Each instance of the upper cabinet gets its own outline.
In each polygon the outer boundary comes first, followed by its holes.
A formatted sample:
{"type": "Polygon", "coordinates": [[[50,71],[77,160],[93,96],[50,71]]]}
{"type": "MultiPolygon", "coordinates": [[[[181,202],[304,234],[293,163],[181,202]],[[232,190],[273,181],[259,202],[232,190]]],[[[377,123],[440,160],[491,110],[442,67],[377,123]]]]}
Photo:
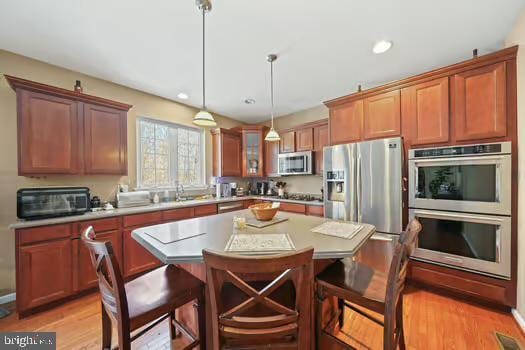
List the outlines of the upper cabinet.
{"type": "Polygon", "coordinates": [[[18,163],[19,175],[78,174],[108,174],[127,175],[127,112],[132,106],[121,103],[6,75],[6,79],[17,94],[18,122],[18,163]]]}
{"type": "Polygon", "coordinates": [[[18,104],[18,167],[20,175],[47,174],[78,174],[81,169],[81,163],[79,157],[79,140],[81,119],[77,103],[73,100],[26,90],[21,90],[17,92],[18,104]]]}
{"type": "Polygon", "coordinates": [[[296,145],[295,149],[297,152],[304,151],[308,151],[313,150],[313,141],[314,143],[313,136],[313,128],[307,127],[309,128],[297,129],[295,132],[295,136],[296,140],[295,145],[296,145]]]}
{"type": "Polygon", "coordinates": [[[212,155],[213,161],[212,170],[213,176],[219,177],[224,176],[234,176],[232,177],[242,176],[242,137],[241,132],[224,129],[211,129],[213,151],[212,155]]]}
{"type": "Polygon", "coordinates": [[[507,135],[506,97],[506,62],[500,62],[495,64],[464,72],[454,75],[453,79],[454,101],[453,111],[455,119],[455,136],[457,140],[469,140],[499,137],[503,137],[507,135]]]}
{"type": "Polygon", "coordinates": [[[514,46],[489,54],[390,83],[325,102],[330,111],[329,127],[330,145],[399,136],[403,137],[406,149],[413,147],[424,147],[434,145],[448,145],[482,142],[513,140],[516,132],[516,59],[518,47],[514,46]]]}
{"type": "Polygon", "coordinates": [[[264,158],[264,168],[265,176],[274,176],[278,175],[278,162],[279,146],[279,142],[268,142],[264,142],[265,147],[264,158]]]}
{"type": "Polygon", "coordinates": [[[325,146],[329,146],[329,130],[328,123],[326,122],[314,128],[314,152],[315,174],[319,175],[323,175],[323,166],[324,162],[323,157],[323,149],[325,146]]]}
{"type": "Polygon", "coordinates": [[[334,145],[348,143],[358,141],[362,138],[363,108],[363,100],[356,100],[330,109],[329,125],[330,137],[330,144],[334,145]]]}
{"type": "Polygon", "coordinates": [[[86,174],[125,174],[127,167],[127,113],[123,111],[91,104],[84,104],[84,162],[86,174]]]}
{"type": "Polygon", "coordinates": [[[449,142],[449,81],[448,77],[438,79],[429,81],[411,86],[402,90],[401,99],[402,112],[404,123],[404,134],[409,138],[412,145],[417,145],[449,142]]]}
{"type": "Polygon", "coordinates": [[[363,102],[364,115],[363,126],[363,135],[364,139],[372,139],[399,136],[401,133],[400,90],[395,90],[365,98],[363,102]]]}
{"type": "Polygon", "coordinates": [[[280,133],[280,139],[281,137],[280,144],[280,153],[286,153],[295,152],[295,131],[286,131],[288,132],[284,132],[280,133]]]}
{"type": "Polygon", "coordinates": [[[260,177],[265,176],[265,169],[264,165],[265,155],[265,143],[264,138],[269,128],[265,126],[251,125],[246,125],[248,126],[236,127],[229,130],[239,132],[242,136],[242,148],[240,153],[242,161],[241,172],[240,176],[255,177],[260,177]]]}

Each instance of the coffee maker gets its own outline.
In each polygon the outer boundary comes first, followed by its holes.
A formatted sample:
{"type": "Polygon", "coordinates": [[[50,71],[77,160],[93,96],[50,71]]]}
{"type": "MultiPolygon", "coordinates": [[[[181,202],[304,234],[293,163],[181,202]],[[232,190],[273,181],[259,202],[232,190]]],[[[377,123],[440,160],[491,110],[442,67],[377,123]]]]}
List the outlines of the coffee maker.
{"type": "Polygon", "coordinates": [[[266,195],[268,191],[268,182],[257,182],[257,194],[260,195],[266,195]]]}

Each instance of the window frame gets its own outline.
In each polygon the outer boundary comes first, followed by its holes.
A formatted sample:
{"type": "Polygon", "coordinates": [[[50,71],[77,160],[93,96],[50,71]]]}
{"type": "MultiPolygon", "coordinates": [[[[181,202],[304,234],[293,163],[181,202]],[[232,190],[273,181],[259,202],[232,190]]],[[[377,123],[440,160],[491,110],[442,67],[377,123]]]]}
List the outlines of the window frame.
{"type": "Polygon", "coordinates": [[[205,130],[201,128],[189,126],[173,122],[142,116],[136,118],[136,172],[137,176],[136,181],[136,190],[152,190],[156,189],[165,190],[171,190],[176,189],[175,184],[156,186],[147,186],[142,184],[142,160],[143,154],[141,138],[142,138],[140,124],[142,121],[167,126],[169,129],[168,140],[169,138],[169,173],[171,178],[178,179],[178,154],[177,152],[178,142],[172,142],[173,138],[178,136],[173,136],[174,129],[184,129],[199,132],[201,143],[200,147],[201,161],[201,167],[200,172],[203,183],[196,185],[184,185],[184,188],[188,190],[204,190],[208,188],[208,185],[206,179],[206,143],[205,130]]]}

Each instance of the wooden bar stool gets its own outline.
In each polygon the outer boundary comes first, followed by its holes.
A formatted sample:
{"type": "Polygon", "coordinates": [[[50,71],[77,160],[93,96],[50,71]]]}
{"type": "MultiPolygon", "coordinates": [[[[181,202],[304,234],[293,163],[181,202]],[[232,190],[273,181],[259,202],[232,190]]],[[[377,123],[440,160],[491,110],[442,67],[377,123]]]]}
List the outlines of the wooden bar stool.
{"type": "Polygon", "coordinates": [[[394,249],[394,253],[389,270],[388,275],[373,269],[368,266],[349,259],[344,259],[336,262],[317,276],[316,283],[318,318],[316,324],[317,338],[319,342],[322,337],[326,337],[342,348],[353,348],[326,330],[332,328],[337,320],[342,329],[344,316],[344,307],[348,307],[359,314],[384,327],[383,334],[384,350],[395,350],[399,344],[399,349],[405,349],[403,326],[403,294],[407,271],[408,260],[414,249],[418,235],[422,228],[420,223],[415,219],[408,224],[406,231],[402,233],[394,249]],[[340,309],[338,314],[325,324],[321,318],[323,301],[329,297],[338,297],[340,309]],[[370,310],[384,316],[382,321],[369,314],[366,310],[370,310]]]}
{"type": "Polygon", "coordinates": [[[312,345],[313,333],[312,311],[313,283],[313,247],[291,254],[251,257],[230,255],[204,250],[203,254],[206,267],[211,306],[214,349],[273,349],[277,348],[310,349],[312,345]],[[288,294],[295,296],[290,304],[276,301],[275,293],[283,288],[288,294]],[[262,289],[256,288],[254,280],[273,280],[269,283],[264,282],[262,289]],[[237,299],[238,303],[230,301],[235,292],[242,292],[244,298],[237,299]],[[291,293],[287,287],[294,289],[291,293]]]}
{"type": "Polygon", "coordinates": [[[199,345],[201,349],[205,349],[205,324],[204,283],[187,272],[172,265],[163,266],[145,274],[129,282],[124,283],[111,243],[107,241],[96,241],[95,233],[92,227],[87,227],[82,236],[82,240],[89,250],[92,262],[98,277],[102,306],[102,349],[111,349],[112,331],[112,320],[117,323],[118,335],[118,347],[122,350],[129,350],[132,342],[164,320],[170,317],[170,336],[174,338],[176,329],[190,338],[192,342],[184,349],[192,349],[199,345]],[[200,341],[190,330],[175,319],[175,310],[195,299],[200,341]],[[142,328],[133,335],[130,333],[142,328]]]}

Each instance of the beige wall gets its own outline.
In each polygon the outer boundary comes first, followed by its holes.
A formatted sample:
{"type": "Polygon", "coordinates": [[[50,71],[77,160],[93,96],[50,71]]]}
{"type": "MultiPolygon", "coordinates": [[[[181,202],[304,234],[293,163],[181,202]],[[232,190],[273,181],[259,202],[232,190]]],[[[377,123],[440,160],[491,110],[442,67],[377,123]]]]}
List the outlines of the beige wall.
{"type": "MultiPolygon", "coordinates": [[[[128,183],[134,187],[136,183],[136,119],[139,115],[190,125],[196,109],[155,96],[41,62],[0,50],[0,165],[0,290],[14,291],[15,284],[14,234],[7,229],[8,225],[16,220],[16,190],[23,187],[57,185],[77,185],[90,187],[93,194],[99,195],[103,200],[113,199],[116,187],[119,182],[128,183]],[[128,114],[128,176],[52,176],[38,179],[17,176],[16,99],[14,91],[9,87],[3,73],[64,88],[71,89],[77,79],[81,80],[85,93],[131,104],[133,107],[128,114]]],[[[211,141],[209,133],[206,133],[206,159],[207,179],[211,174],[211,141]]],[[[236,126],[242,123],[224,117],[216,116],[219,126],[228,128],[236,126]]],[[[0,291],[0,295],[5,293],[0,291]]]]}
{"type": "Polygon", "coordinates": [[[523,167],[525,166],[525,11],[523,11],[515,24],[513,29],[509,34],[506,41],[506,46],[519,45],[517,65],[518,85],[518,135],[519,171],[518,180],[519,184],[518,195],[518,287],[518,302],[517,309],[521,316],[525,317],[525,171],[523,167]]]}
{"type": "MultiPolygon", "coordinates": [[[[280,130],[294,127],[298,125],[322,119],[328,118],[328,109],[323,105],[319,105],[319,106],[274,119],[274,125],[276,130],[280,130]]],[[[322,184],[322,176],[302,176],[291,176],[280,178],[279,181],[283,181],[287,183],[287,187],[286,188],[288,192],[299,193],[317,194],[320,195],[320,191],[322,184]]],[[[270,125],[270,121],[264,124],[270,125]]]]}

